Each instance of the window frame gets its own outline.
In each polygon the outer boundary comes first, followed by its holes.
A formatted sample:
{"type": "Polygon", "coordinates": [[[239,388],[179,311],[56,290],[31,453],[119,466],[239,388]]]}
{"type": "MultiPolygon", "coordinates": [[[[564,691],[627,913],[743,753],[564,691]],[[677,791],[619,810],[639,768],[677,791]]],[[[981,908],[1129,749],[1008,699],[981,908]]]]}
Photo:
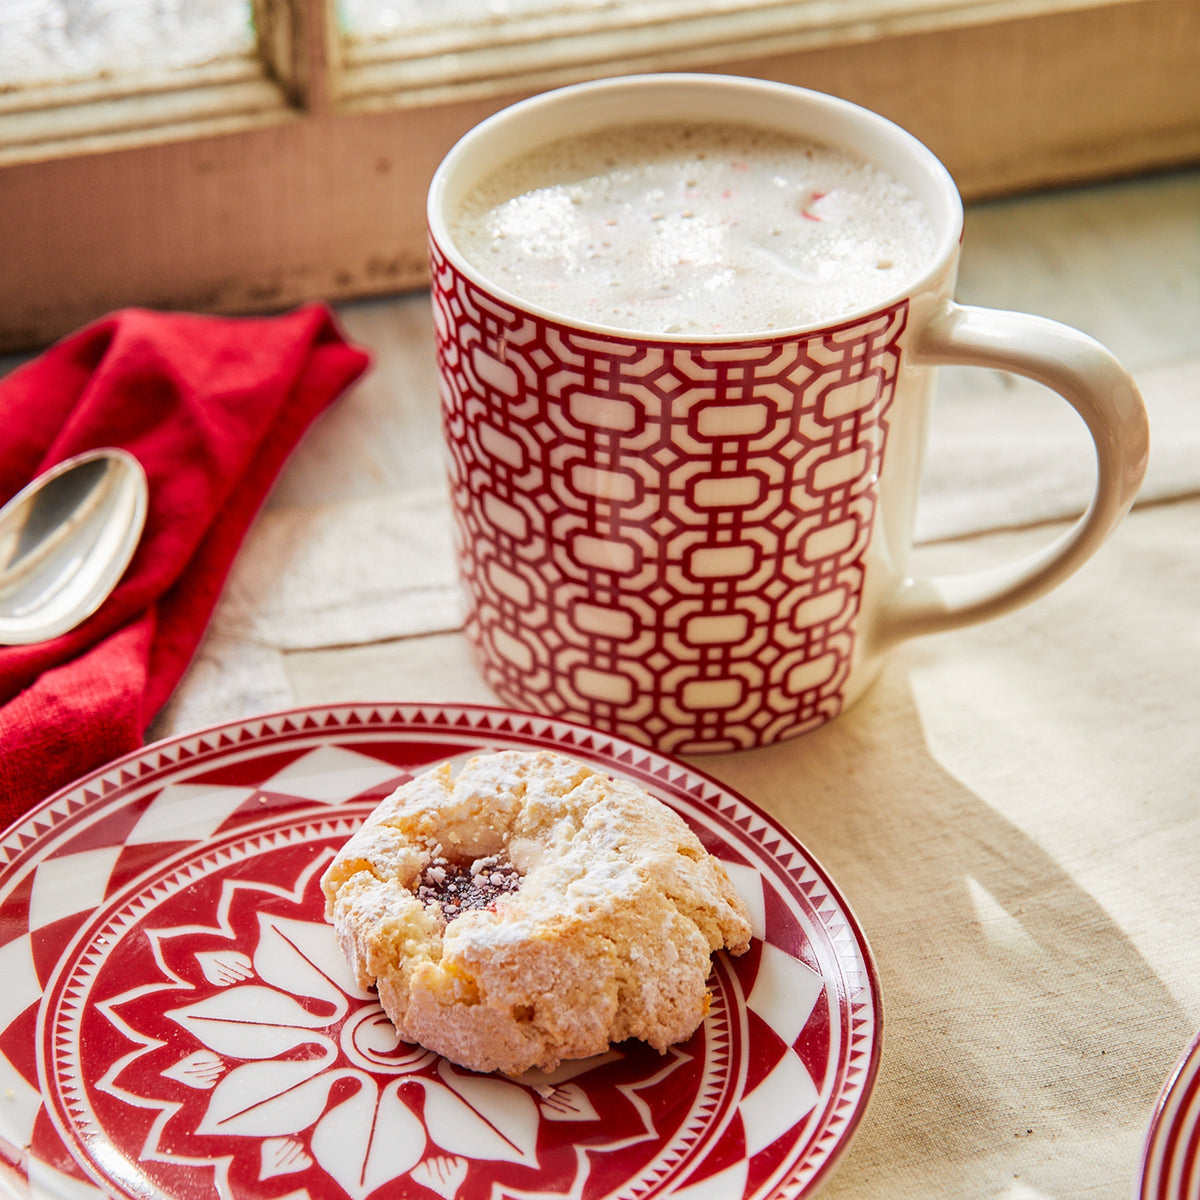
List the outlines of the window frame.
{"type": "Polygon", "coordinates": [[[490,24],[488,42],[481,42],[478,29],[451,28],[406,32],[399,36],[342,48],[339,76],[333,86],[340,104],[347,109],[413,107],[456,99],[487,97],[513,90],[540,90],[595,75],[661,70],[710,69],[721,63],[876,41],[1015,18],[1105,7],[1121,0],[913,0],[709,0],[698,6],[694,0],[653,0],[648,4],[536,15],[490,24]]]}
{"type": "Polygon", "coordinates": [[[137,305],[219,312],[271,312],[314,297],[332,300],[417,288],[425,283],[424,191],[437,162],[458,136],[501,105],[550,85],[633,70],[725,70],[817,87],[873,107],[903,124],[941,155],[968,199],[1200,161],[1200,0],[761,0],[748,12],[704,12],[639,37],[545,29],[532,60],[526,50],[439,51],[400,62],[344,45],[336,35],[334,0],[253,0],[261,60],[136,87],[105,101],[82,85],[57,90],[49,105],[0,95],[0,210],[8,230],[7,254],[0,256],[0,352],[35,348],[114,308],[137,305]],[[458,76],[432,71],[437,53],[452,61],[458,76]]]}

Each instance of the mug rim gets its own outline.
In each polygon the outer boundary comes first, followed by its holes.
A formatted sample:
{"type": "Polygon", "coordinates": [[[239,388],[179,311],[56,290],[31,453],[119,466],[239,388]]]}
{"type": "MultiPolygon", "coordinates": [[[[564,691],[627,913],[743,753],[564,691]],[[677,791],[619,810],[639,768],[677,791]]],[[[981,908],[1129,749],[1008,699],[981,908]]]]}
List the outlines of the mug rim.
{"type": "MultiPolygon", "coordinates": [[[[934,288],[958,249],[963,231],[963,202],[950,172],[930,148],[898,124],[872,110],[836,96],[792,84],[746,76],[689,72],[659,72],[612,76],[543,91],[498,110],[463,134],[441,160],[428,189],[426,213],[428,235],[434,247],[472,284],[511,307],[549,323],[597,336],[643,343],[682,345],[739,344],[787,339],[825,329],[839,329],[895,307],[898,303],[934,288]],[[632,329],[568,315],[524,298],[491,279],[466,259],[450,234],[447,212],[454,179],[480,147],[503,145],[505,125],[535,121],[546,110],[573,105],[595,109],[612,96],[632,90],[659,91],[697,88],[730,90],[776,100],[781,111],[785,105],[804,106],[842,124],[853,124],[862,134],[892,148],[891,155],[872,155],[852,146],[854,153],[897,174],[893,165],[879,163],[880,157],[898,157],[920,175],[925,186],[918,195],[935,229],[935,247],[925,268],[905,285],[873,303],[825,318],[788,326],[735,333],[664,332],[632,329]]],[[[570,133],[571,127],[560,127],[558,132],[532,143],[542,145],[570,133]]],[[[592,129],[623,122],[595,122],[592,129]]],[[[476,171],[472,184],[487,171],[486,167],[476,171]]],[[[782,117],[775,127],[786,130],[789,126],[782,117]]],[[[845,140],[830,139],[830,145],[845,146],[845,140]]],[[[653,113],[656,109],[649,103],[640,111],[653,113]]],[[[910,174],[904,182],[915,192],[910,174]]]]}

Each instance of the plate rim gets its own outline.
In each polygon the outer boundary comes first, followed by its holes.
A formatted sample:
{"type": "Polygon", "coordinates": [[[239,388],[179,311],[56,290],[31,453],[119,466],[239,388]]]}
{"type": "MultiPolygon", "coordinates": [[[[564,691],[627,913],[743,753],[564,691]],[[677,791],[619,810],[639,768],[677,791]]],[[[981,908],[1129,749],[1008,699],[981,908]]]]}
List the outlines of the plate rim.
{"type": "Polygon", "coordinates": [[[1179,1111],[1168,1121],[1168,1109],[1179,1088],[1200,1078],[1200,1030],[1190,1039],[1171,1067],[1156,1097],[1140,1150],[1133,1192],[1134,1200],[1156,1200],[1161,1196],[1173,1197],[1175,1193],[1164,1190],[1161,1184],[1151,1191],[1151,1171],[1157,1161],[1160,1167],[1168,1169],[1175,1156],[1165,1157],[1157,1153],[1164,1139],[1169,1139],[1178,1124],[1179,1111]]]}

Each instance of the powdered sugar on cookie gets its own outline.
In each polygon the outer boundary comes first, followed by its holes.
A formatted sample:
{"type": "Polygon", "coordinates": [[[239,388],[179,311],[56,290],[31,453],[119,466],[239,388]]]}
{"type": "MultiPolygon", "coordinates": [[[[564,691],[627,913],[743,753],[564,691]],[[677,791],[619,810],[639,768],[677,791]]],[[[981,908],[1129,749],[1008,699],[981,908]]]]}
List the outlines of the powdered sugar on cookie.
{"type": "Polygon", "coordinates": [[[381,1002],[401,1035],[472,1069],[519,1074],[532,1067],[551,1070],[562,1060],[593,1055],[626,1038],[640,1038],[660,1050],[693,1034],[708,1009],[711,954],[723,948],[741,954],[749,944],[749,918],[726,873],[676,813],[641,789],[550,751],[508,751],[472,758],[455,779],[448,763],[416,777],[380,804],[332,862],[323,879],[328,917],[361,984],[377,986],[381,1002]]]}

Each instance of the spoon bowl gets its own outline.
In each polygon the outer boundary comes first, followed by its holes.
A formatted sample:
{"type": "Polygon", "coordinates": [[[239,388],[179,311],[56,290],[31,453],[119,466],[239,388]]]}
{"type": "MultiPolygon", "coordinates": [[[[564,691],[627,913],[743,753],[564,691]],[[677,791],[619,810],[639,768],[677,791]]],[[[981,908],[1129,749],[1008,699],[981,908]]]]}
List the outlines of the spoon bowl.
{"type": "Polygon", "coordinates": [[[104,448],[77,455],[43,473],[0,509],[0,645],[34,644],[63,634],[96,611],[121,578],[132,557],[144,527],[148,505],[148,483],[142,466],[134,456],[118,448],[104,448]]]}

